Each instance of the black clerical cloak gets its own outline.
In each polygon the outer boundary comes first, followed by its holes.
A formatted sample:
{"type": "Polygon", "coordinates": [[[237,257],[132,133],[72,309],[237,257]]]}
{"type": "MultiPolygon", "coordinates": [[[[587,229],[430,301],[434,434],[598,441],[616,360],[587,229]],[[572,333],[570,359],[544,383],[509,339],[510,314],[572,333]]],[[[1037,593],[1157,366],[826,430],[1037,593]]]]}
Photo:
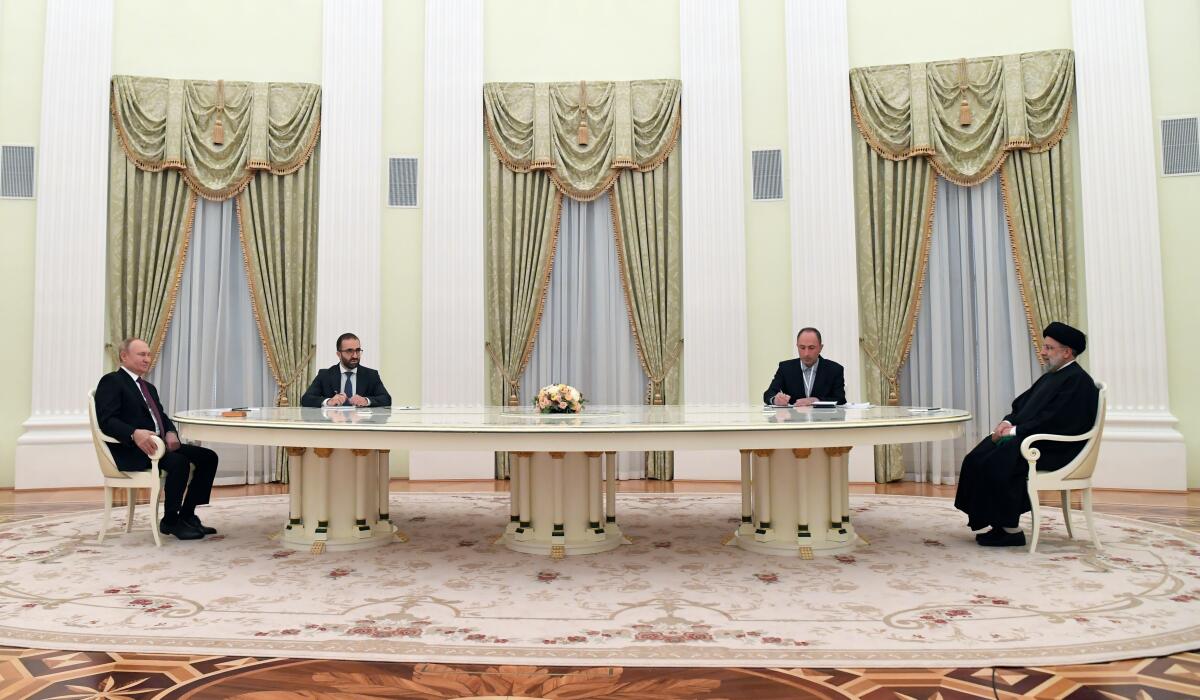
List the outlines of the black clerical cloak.
{"type": "MultiPolygon", "coordinates": [[[[964,458],[955,499],[955,507],[968,514],[970,529],[977,530],[988,526],[1016,527],[1020,515],[1031,510],[1027,490],[1028,467],[1020,452],[1021,441],[1027,436],[1040,433],[1077,436],[1090,430],[1096,418],[1098,391],[1090,375],[1076,362],[1044,375],[1013,401],[1011,412],[1004,419],[1016,426],[1017,436],[994,443],[988,435],[964,458]]],[[[1051,471],[1066,465],[1083,449],[1085,442],[1061,442],[1041,441],[1033,444],[1042,452],[1037,465],[1039,471],[1051,471]]]]}

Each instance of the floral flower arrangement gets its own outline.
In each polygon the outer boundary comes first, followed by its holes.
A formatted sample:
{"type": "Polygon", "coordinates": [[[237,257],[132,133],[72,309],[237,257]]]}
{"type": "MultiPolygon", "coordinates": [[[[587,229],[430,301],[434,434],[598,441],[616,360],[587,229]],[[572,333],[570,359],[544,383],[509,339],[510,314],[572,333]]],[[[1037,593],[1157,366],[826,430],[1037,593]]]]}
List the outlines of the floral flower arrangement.
{"type": "Polygon", "coordinates": [[[586,401],[580,392],[573,387],[563,384],[553,384],[541,388],[533,402],[541,413],[580,413],[583,409],[583,405],[586,401]]]}

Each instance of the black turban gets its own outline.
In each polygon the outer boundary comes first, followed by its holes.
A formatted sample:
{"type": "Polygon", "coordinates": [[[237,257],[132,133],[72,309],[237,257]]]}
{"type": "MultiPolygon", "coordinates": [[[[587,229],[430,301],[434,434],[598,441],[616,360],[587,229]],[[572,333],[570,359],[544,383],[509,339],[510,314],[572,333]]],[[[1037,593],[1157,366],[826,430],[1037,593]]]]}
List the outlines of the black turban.
{"type": "Polygon", "coordinates": [[[1086,335],[1079,330],[1061,322],[1055,321],[1049,324],[1043,331],[1043,337],[1049,337],[1066,346],[1071,348],[1076,356],[1082,354],[1086,348],[1086,335]]]}

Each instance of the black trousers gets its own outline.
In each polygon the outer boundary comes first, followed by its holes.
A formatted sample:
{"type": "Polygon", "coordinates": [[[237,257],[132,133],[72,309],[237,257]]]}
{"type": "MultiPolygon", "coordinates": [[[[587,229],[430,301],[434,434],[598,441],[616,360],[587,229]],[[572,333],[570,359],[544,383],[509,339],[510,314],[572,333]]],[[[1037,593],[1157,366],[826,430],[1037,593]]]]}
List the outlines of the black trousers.
{"type": "MultiPolygon", "coordinates": [[[[183,444],[175,451],[166,453],[159,462],[159,469],[165,476],[163,519],[169,522],[182,513],[191,514],[195,507],[209,503],[213,481],[217,470],[218,456],[213,450],[197,445],[183,444]]],[[[134,460],[137,464],[128,464],[128,458],[120,468],[126,471],[140,471],[150,469],[149,460],[139,451],[136,456],[142,457],[134,460]]]]}

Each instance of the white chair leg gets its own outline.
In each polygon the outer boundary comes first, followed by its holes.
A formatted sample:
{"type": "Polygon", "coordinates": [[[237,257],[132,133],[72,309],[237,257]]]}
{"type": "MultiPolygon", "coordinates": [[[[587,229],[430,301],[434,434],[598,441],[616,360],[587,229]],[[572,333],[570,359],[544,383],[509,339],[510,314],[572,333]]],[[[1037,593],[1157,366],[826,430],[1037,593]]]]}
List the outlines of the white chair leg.
{"type": "Polygon", "coordinates": [[[1065,525],[1069,538],[1073,539],[1073,533],[1071,519],[1070,490],[1061,490],[1060,492],[1062,507],[1063,517],[1065,525]]]}
{"type": "Polygon", "coordinates": [[[1031,487],[1029,491],[1031,506],[1031,537],[1029,553],[1031,554],[1035,553],[1039,538],[1041,521],[1040,514],[1040,507],[1037,490],[1031,487]]]}
{"type": "Polygon", "coordinates": [[[104,510],[101,525],[98,536],[98,543],[103,543],[106,534],[109,527],[113,496],[112,495],[112,487],[104,485],[104,510]]]}
{"type": "Polygon", "coordinates": [[[1093,518],[1092,507],[1092,489],[1089,487],[1082,490],[1082,505],[1087,525],[1092,538],[1095,549],[1100,551],[1101,545],[1093,518]]]}
{"type": "Polygon", "coordinates": [[[135,513],[136,497],[136,489],[127,487],[126,492],[127,496],[126,523],[124,532],[128,533],[132,532],[135,513]]]}
{"type": "Polygon", "coordinates": [[[152,515],[150,524],[150,528],[156,547],[161,547],[161,540],[159,528],[159,506],[160,486],[157,482],[150,487],[150,500],[152,511],[152,515]]]}

